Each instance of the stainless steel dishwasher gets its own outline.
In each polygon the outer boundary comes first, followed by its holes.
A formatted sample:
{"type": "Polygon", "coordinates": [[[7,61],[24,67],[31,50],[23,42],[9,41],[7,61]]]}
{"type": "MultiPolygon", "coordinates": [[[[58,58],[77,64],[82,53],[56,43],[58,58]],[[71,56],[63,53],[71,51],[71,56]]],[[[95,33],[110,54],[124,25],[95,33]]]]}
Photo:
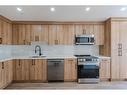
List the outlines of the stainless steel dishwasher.
{"type": "Polygon", "coordinates": [[[63,82],[64,80],[64,59],[48,59],[48,82],[63,82]]]}

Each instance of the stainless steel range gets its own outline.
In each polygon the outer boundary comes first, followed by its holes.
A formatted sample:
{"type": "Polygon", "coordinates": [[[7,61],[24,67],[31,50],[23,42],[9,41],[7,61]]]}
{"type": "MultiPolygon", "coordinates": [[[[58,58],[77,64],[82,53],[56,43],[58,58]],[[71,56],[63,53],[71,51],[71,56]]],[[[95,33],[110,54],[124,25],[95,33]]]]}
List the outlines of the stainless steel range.
{"type": "Polygon", "coordinates": [[[98,83],[99,81],[99,58],[94,56],[88,55],[75,55],[78,59],[78,83],[98,83]]]}

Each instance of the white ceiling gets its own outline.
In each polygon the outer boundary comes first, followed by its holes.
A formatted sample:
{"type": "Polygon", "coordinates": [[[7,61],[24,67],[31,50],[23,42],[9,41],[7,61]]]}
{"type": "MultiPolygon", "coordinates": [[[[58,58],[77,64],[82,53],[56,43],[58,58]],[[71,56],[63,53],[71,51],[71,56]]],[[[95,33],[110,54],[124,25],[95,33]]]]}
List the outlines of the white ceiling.
{"type": "Polygon", "coordinates": [[[4,6],[0,6],[0,14],[10,19],[10,20],[21,21],[103,21],[109,18],[110,17],[127,17],[127,10],[125,11],[120,11],[120,8],[123,7],[127,7],[127,6],[4,6]],[[19,7],[23,9],[23,11],[21,12],[19,12],[15,9],[18,7],[19,7]],[[55,12],[51,12],[50,9],[51,7],[55,7],[56,11],[55,12]],[[88,12],[85,11],[85,8],[87,7],[91,7],[90,11],[88,12]]]}

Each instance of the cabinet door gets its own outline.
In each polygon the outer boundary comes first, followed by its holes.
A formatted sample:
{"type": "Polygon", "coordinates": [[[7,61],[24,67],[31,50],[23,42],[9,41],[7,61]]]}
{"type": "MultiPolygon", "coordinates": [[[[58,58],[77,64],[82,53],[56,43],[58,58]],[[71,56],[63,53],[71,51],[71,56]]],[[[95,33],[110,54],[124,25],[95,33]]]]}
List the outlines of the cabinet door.
{"type": "Polygon", "coordinates": [[[77,77],[77,63],[76,59],[65,59],[64,68],[64,81],[76,81],[77,77]]]}
{"type": "Polygon", "coordinates": [[[119,22],[111,22],[111,59],[112,57],[111,62],[111,79],[114,80],[119,80],[119,76],[120,78],[119,74],[120,70],[119,71],[120,63],[119,65],[120,62],[118,54],[118,50],[119,38],[119,22]]]}
{"type": "Polygon", "coordinates": [[[31,63],[30,70],[30,80],[44,81],[47,81],[47,61],[45,60],[40,59],[40,61],[38,58],[37,60],[33,60],[33,63],[31,63]]]}
{"type": "Polygon", "coordinates": [[[14,63],[14,80],[18,81],[19,79],[19,81],[22,80],[20,81],[25,80],[29,80],[29,67],[30,65],[28,64],[32,63],[32,60],[27,60],[23,59],[25,60],[15,60],[14,63]]]}
{"type": "Polygon", "coordinates": [[[21,72],[22,68],[22,67],[20,63],[20,60],[14,60],[13,63],[13,69],[14,67],[13,76],[14,74],[13,79],[17,81],[19,80],[22,80],[22,72],[21,74],[22,70],[21,72]]]}
{"type": "Polygon", "coordinates": [[[40,41],[41,39],[41,33],[42,29],[41,31],[41,25],[32,25],[31,30],[32,28],[31,32],[32,30],[32,41],[40,41]]]}
{"type": "Polygon", "coordinates": [[[18,25],[12,25],[12,32],[13,30],[12,35],[12,44],[14,45],[18,45],[19,43],[18,42],[19,38],[18,25]]]}
{"type": "Polygon", "coordinates": [[[103,25],[99,24],[95,24],[94,26],[94,30],[95,42],[96,45],[104,45],[104,25],[102,24],[103,25]]]}
{"type": "Polygon", "coordinates": [[[8,27],[7,40],[7,44],[10,45],[12,44],[12,24],[8,23],[8,27]]]}
{"type": "Polygon", "coordinates": [[[8,29],[7,22],[4,22],[3,20],[2,25],[3,25],[2,30],[2,44],[7,44],[7,33],[8,29]]]}
{"type": "Polygon", "coordinates": [[[75,25],[75,34],[76,36],[84,34],[83,33],[84,29],[82,24],[79,24],[75,25]]]}
{"type": "Polygon", "coordinates": [[[2,38],[2,20],[0,20],[0,38],[2,38]]]}
{"type": "Polygon", "coordinates": [[[64,45],[73,45],[74,43],[74,25],[64,25],[64,28],[63,33],[64,31],[63,37],[64,45]]]}
{"type": "Polygon", "coordinates": [[[48,39],[49,37],[48,32],[49,34],[48,29],[48,25],[41,25],[41,33],[40,37],[41,35],[40,41],[47,43],[48,43],[48,39]]]}
{"type": "Polygon", "coordinates": [[[56,33],[57,31],[56,37],[58,38],[56,38],[59,45],[65,44],[64,43],[64,33],[65,33],[64,29],[64,25],[57,25],[57,29],[56,33]]]}
{"type": "Polygon", "coordinates": [[[127,79],[127,68],[126,70],[127,66],[127,35],[126,37],[127,33],[127,23],[125,20],[124,22],[120,22],[120,27],[119,25],[120,29],[120,38],[121,48],[120,46],[121,50],[120,63],[119,62],[120,66],[120,79],[127,79]]]}
{"type": "Polygon", "coordinates": [[[24,45],[25,43],[25,35],[26,37],[25,32],[25,25],[18,25],[18,29],[19,35],[18,41],[19,45],[24,45]]]}
{"type": "Polygon", "coordinates": [[[26,30],[25,31],[25,36],[26,34],[25,39],[25,43],[26,45],[30,45],[32,40],[32,34],[31,29],[31,25],[25,25],[26,30]]]}
{"type": "Polygon", "coordinates": [[[93,24],[87,24],[83,26],[84,28],[84,30],[85,34],[92,35],[94,35],[94,28],[93,24]]]}
{"type": "Polygon", "coordinates": [[[110,79],[110,60],[108,59],[102,59],[102,61],[100,63],[100,78],[101,80],[106,79],[110,79]]]}
{"type": "Polygon", "coordinates": [[[57,25],[49,25],[49,45],[53,45],[58,44],[57,35],[57,25]]]}
{"type": "Polygon", "coordinates": [[[2,62],[0,62],[0,90],[2,87],[2,62]]]}
{"type": "Polygon", "coordinates": [[[13,65],[12,61],[8,61],[8,82],[11,83],[13,79],[13,65]]]}
{"type": "Polygon", "coordinates": [[[5,86],[6,82],[6,72],[5,68],[6,70],[4,62],[1,62],[0,65],[1,63],[0,67],[1,65],[1,73],[0,84],[0,88],[3,88],[5,86]]]}

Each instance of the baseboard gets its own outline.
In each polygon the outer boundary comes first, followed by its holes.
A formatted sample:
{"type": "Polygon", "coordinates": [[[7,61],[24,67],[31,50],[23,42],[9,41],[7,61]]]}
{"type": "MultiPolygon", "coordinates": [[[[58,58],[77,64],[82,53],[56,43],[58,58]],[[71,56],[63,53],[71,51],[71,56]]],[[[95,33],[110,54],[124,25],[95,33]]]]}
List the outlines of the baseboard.
{"type": "Polygon", "coordinates": [[[13,83],[47,83],[48,81],[36,80],[13,80],[13,83]]]}

